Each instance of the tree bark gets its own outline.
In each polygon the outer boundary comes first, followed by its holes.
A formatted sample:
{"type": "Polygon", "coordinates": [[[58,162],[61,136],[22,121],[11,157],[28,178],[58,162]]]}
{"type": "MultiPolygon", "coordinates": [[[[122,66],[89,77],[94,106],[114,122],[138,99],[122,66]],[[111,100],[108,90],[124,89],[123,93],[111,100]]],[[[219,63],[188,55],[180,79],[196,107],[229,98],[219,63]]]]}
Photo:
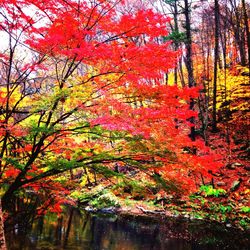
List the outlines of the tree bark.
{"type": "Polygon", "coordinates": [[[1,202],[1,198],[0,200],[0,250],[5,250],[7,249],[6,244],[4,232],[4,225],[3,216],[1,202]]]}
{"type": "MultiPolygon", "coordinates": [[[[174,1],[174,14],[173,12],[174,16],[174,31],[178,33],[179,33],[178,20],[178,12],[177,3],[178,2],[174,1]]],[[[177,61],[174,69],[174,82],[177,86],[178,80],[178,63],[177,61]]],[[[174,45],[176,52],[179,48],[179,46],[178,41],[175,40],[174,45]]]]}
{"type": "MultiPolygon", "coordinates": [[[[186,29],[186,65],[188,73],[188,86],[191,88],[195,86],[194,76],[193,71],[193,62],[192,43],[191,29],[190,10],[188,0],[185,0],[184,3],[185,4],[184,9],[185,20],[186,24],[185,23],[186,29]]],[[[191,140],[195,141],[195,129],[194,125],[195,121],[194,117],[191,117],[190,120],[193,126],[191,127],[190,136],[191,140]]],[[[194,100],[192,97],[190,100],[190,110],[194,110],[194,100]]]]}
{"type": "Polygon", "coordinates": [[[240,11],[238,4],[236,0],[230,0],[231,7],[234,14],[233,18],[233,20],[234,18],[232,27],[234,32],[235,40],[236,44],[237,44],[240,56],[240,64],[243,66],[247,65],[246,64],[246,59],[245,42],[244,31],[242,28],[242,17],[240,11]]]}
{"type": "MultiPolygon", "coordinates": [[[[248,57],[248,67],[250,71],[250,34],[248,21],[248,17],[246,9],[245,0],[242,0],[242,4],[244,19],[245,28],[246,32],[247,41],[248,57]]],[[[249,80],[250,82],[250,78],[249,76],[249,80]]]]}
{"type": "Polygon", "coordinates": [[[215,0],[214,3],[215,24],[215,39],[214,58],[214,68],[213,95],[213,102],[212,121],[212,131],[215,132],[217,131],[217,111],[216,107],[217,103],[217,81],[218,67],[217,69],[219,58],[219,5],[218,0],[215,0]]]}

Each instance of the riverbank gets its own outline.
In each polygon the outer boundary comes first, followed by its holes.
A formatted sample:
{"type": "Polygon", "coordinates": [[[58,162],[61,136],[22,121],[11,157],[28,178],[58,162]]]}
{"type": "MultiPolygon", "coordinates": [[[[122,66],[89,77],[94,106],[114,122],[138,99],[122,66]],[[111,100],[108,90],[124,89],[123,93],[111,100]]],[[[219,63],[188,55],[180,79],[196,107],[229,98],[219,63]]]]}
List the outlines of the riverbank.
{"type": "Polygon", "coordinates": [[[156,219],[177,218],[192,221],[199,220],[205,223],[218,223],[222,226],[226,228],[231,228],[245,232],[250,234],[249,211],[244,212],[238,211],[232,211],[227,206],[213,204],[213,209],[207,209],[208,206],[203,206],[204,210],[196,203],[186,202],[179,205],[179,206],[171,204],[164,208],[149,202],[139,201],[124,199],[118,199],[116,202],[116,206],[99,207],[89,206],[80,206],[85,210],[89,212],[109,214],[116,214],[121,216],[138,217],[156,219]],[[224,207],[229,209],[222,211],[224,207]],[[216,209],[216,206],[220,207],[220,209],[216,209]]]}
{"type": "Polygon", "coordinates": [[[96,214],[97,217],[111,218],[119,223],[128,224],[132,227],[142,227],[146,236],[148,231],[153,228],[161,233],[161,237],[166,238],[184,240],[188,242],[192,242],[198,246],[198,249],[238,249],[243,250],[248,248],[250,244],[250,237],[249,230],[244,230],[227,223],[227,224],[216,221],[214,221],[204,218],[195,218],[191,215],[185,214],[179,214],[169,211],[165,211],[144,206],[141,204],[134,207],[111,208],[95,209],[88,207],[84,208],[90,212],[96,214]],[[137,226],[133,224],[137,222],[137,226]]]}

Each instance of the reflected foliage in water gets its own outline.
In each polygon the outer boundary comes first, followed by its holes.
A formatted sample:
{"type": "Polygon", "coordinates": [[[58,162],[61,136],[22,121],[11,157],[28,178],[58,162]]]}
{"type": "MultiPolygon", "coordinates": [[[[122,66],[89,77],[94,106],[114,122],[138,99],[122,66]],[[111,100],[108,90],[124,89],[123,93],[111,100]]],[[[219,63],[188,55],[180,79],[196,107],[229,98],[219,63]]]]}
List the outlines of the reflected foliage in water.
{"type": "Polygon", "coordinates": [[[109,216],[89,214],[69,207],[68,211],[58,217],[55,215],[48,215],[40,218],[32,223],[29,229],[24,230],[16,224],[7,234],[7,242],[9,250],[58,250],[62,249],[83,250],[166,250],[197,250],[230,249],[248,249],[249,238],[241,232],[225,228],[218,224],[206,224],[200,221],[193,222],[170,218],[161,220],[145,217],[121,216],[109,216]]]}

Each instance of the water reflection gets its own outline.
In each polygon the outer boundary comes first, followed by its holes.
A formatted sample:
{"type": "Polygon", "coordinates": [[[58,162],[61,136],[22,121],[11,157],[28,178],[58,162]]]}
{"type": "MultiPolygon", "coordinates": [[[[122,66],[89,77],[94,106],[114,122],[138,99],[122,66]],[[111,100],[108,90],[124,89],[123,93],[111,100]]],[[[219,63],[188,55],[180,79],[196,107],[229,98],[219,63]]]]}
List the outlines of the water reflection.
{"type": "Polygon", "coordinates": [[[242,238],[240,234],[234,239],[235,235],[226,229],[216,224],[212,226],[196,223],[175,219],[156,220],[147,218],[134,218],[130,216],[116,217],[99,216],[82,212],[73,208],[69,208],[68,211],[58,217],[54,215],[41,217],[32,223],[31,227],[28,233],[21,229],[16,224],[14,229],[7,233],[8,250],[58,250],[62,249],[83,250],[177,250],[236,249],[248,249],[247,244],[250,238],[242,238]]]}

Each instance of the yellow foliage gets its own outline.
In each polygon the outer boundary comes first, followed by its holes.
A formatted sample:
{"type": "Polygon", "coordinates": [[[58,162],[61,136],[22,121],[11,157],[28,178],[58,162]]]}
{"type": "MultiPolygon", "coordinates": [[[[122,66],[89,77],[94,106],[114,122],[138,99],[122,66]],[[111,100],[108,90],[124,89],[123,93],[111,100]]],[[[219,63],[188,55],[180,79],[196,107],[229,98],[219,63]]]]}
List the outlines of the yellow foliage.
{"type": "MultiPolygon", "coordinates": [[[[241,118],[249,117],[249,107],[250,93],[249,89],[250,85],[249,71],[246,67],[238,66],[236,68],[236,73],[234,70],[233,72],[228,69],[224,70],[219,70],[218,74],[217,93],[217,108],[218,112],[226,112],[232,115],[232,121],[238,117],[237,112],[241,112],[240,113],[241,118]]],[[[212,95],[212,88],[210,92],[212,95]]]]}

